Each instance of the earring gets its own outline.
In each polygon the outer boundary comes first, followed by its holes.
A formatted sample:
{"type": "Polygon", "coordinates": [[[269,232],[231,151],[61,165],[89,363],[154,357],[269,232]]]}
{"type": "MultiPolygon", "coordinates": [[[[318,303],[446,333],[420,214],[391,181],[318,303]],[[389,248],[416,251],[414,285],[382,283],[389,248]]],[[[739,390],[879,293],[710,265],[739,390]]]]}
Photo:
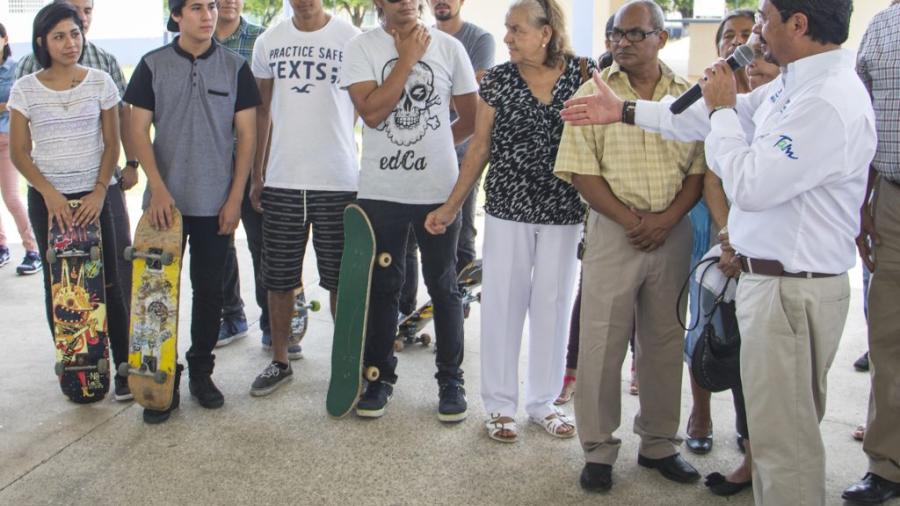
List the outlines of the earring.
{"type": "Polygon", "coordinates": [[[545,48],[547,47],[547,44],[545,43],[540,47],[545,48]]]}

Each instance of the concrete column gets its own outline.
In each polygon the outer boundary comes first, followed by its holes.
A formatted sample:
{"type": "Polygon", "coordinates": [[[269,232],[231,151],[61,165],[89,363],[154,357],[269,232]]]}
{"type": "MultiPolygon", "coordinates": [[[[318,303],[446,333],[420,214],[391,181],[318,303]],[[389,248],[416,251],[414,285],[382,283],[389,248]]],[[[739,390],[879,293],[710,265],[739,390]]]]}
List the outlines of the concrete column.
{"type": "Polygon", "coordinates": [[[702,75],[703,70],[711,64],[718,56],[717,50],[715,44],[715,35],[719,24],[719,20],[702,21],[690,23],[688,33],[690,42],[689,47],[688,74],[690,79],[694,79],[702,75]]]}

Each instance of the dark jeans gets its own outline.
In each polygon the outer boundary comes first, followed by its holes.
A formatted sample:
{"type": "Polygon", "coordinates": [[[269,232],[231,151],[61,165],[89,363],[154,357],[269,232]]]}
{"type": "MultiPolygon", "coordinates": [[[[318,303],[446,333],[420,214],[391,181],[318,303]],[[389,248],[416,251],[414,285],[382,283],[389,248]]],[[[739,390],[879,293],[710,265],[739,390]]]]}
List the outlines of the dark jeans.
{"type": "MultiPolygon", "coordinates": [[[[248,245],[251,254],[254,277],[255,297],[257,304],[261,310],[259,323],[261,331],[268,332],[270,327],[267,298],[267,292],[261,279],[262,229],[262,214],[255,211],[252,207],[249,196],[249,183],[242,202],[241,219],[247,237],[248,245]]],[[[243,309],[244,305],[241,295],[240,280],[237,257],[233,239],[229,245],[226,257],[225,276],[223,287],[225,297],[222,312],[222,318],[236,319],[246,318],[243,309]]]]}
{"type": "MultiPolygon", "coordinates": [[[[108,196],[99,216],[104,268],[108,339],[113,358],[116,365],[127,361],[128,349],[128,314],[118,280],[118,276],[115,247],[116,243],[116,229],[108,196]]],[[[29,187],[27,196],[29,217],[32,225],[43,266],[42,272],[45,291],[45,314],[52,334],[54,330],[52,304],[50,267],[46,258],[49,233],[49,217],[45,202],[40,193],[32,187],[29,187]]],[[[89,193],[65,194],[67,199],[79,199],[89,193]]]]}
{"type": "MultiPolygon", "coordinates": [[[[457,255],[456,268],[457,273],[461,272],[464,268],[477,258],[475,243],[477,232],[475,225],[475,211],[477,203],[477,195],[480,182],[477,182],[466,199],[461,210],[461,224],[456,251],[457,255]]],[[[417,307],[418,269],[418,249],[414,230],[410,226],[409,239],[407,245],[406,258],[405,281],[401,291],[399,310],[405,314],[413,313],[417,307]]]]}
{"type": "Polygon", "coordinates": [[[124,258],[124,250],[132,244],[130,220],[125,202],[125,194],[120,182],[110,186],[107,195],[107,202],[112,213],[115,230],[115,250],[117,262],[118,279],[126,309],[126,316],[130,319],[130,314],[132,287],[132,264],[124,258]]]}
{"type": "Polygon", "coordinates": [[[190,273],[192,296],[191,346],[186,355],[191,378],[213,374],[214,358],[212,351],[217,342],[224,297],[222,290],[228,246],[233,242],[233,235],[218,235],[218,216],[202,217],[183,216],[183,243],[190,246],[190,273]]]}
{"type": "Polygon", "coordinates": [[[366,345],[364,361],[366,366],[376,366],[380,371],[382,380],[393,384],[398,379],[395,370],[397,360],[392,349],[398,328],[398,311],[400,291],[404,281],[405,259],[410,223],[414,229],[422,252],[423,274],[434,308],[434,320],[436,339],[436,363],[438,371],[435,376],[440,384],[451,382],[463,383],[463,372],[460,366],[463,359],[463,317],[461,295],[456,282],[456,246],[460,224],[459,218],[441,235],[431,235],[424,228],[425,216],[439,205],[415,205],[362,199],[357,202],[369,216],[375,234],[377,254],[389,253],[393,260],[387,268],[375,266],[372,279],[366,345]]]}
{"type": "Polygon", "coordinates": [[[735,422],[736,432],[745,439],[749,440],[750,436],[748,427],[746,410],[742,387],[740,384],[732,389],[733,402],[736,416],[735,422]]]}
{"type": "Polygon", "coordinates": [[[570,332],[567,350],[566,365],[566,369],[577,369],[578,365],[578,358],[580,339],[580,311],[581,307],[582,281],[579,280],[577,292],[574,300],[573,305],[570,323],[570,332]]]}

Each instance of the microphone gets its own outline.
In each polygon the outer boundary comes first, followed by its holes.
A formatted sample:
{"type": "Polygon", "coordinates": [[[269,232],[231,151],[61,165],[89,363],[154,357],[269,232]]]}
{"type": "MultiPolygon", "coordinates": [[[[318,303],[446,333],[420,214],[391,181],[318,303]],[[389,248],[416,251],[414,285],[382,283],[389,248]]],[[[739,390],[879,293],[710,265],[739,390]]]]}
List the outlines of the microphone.
{"type": "MultiPolygon", "coordinates": [[[[702,97],[702,90],[698,84],[696,84],[684,93],[673,102],[670,107],[670,111],[674,114],[680,114],[702,97]]],[[[732,55],[727,58],[726,62],[732,70],[737,70],[747,65],[753,60],[754,56],[753,50],[750,46],[745,44],[738,47],[732,55]]]]}

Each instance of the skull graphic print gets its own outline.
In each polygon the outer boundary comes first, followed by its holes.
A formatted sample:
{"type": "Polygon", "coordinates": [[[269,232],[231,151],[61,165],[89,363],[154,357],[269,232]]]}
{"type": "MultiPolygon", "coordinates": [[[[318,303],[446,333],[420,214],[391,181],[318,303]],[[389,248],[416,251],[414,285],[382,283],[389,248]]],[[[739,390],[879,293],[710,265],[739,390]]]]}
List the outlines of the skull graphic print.
{"type": "MultiPolygon", "coordinates": [[[[403,92],[395,108],[385,121],[378,127],[379,131],[387,131],[388,138],[395,144],[401,146],[410,146],[422,139],[428,129],[437,130],[440,126],[440,120],[436,113],[432,114],[432,108],[441,105],[441,98],[435,93],[434,82],[434,72],[428,64],[420,61],[415,64],[410,73],[404,86],[403,92]]],[[[398,59],[394,58],[386,63],[382,72],[382,82],[385,80],[397,63],[398,59]]]]}

